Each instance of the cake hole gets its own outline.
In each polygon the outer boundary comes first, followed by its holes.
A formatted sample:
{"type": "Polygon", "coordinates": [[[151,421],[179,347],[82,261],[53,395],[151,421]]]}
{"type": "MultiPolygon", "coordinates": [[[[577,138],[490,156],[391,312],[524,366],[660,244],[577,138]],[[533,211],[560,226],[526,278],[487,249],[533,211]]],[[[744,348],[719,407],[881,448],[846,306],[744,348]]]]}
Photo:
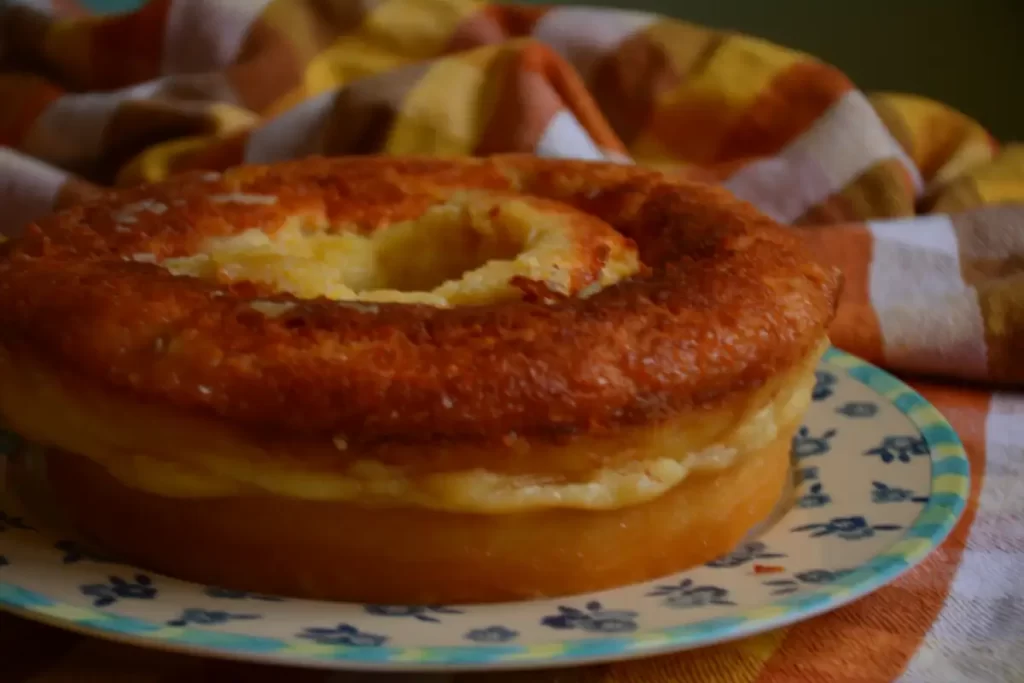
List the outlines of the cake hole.
{"type": "MultiPolygon", "coordinates": [[[[418,303],[442,307],[487,304],[522,296],[513,282],[525,279],[540,282],[553,291],[570,295],[573,284],[572,262],[579,259],[577,226],[566,221],[565,210],[542,209],[520,200],[483,193],[468,193],[430,208],[415,220],[397,222],[370,230],[354,225],[318,225],[295,218],[272,233],[253,228],[232,236],[209,239],[197,254],[164,260],[161,265],[177,275],[195,277],[222,283],[255,282],[302,299],[326,298],[343,301],[418,303]]],[[[604,286],[636,271],[635,251],[629,251],[598,265],[598,286],[604,286]]],[[[602,223],[605,233],[591,239],[622,239],[602,223]]]]}
{"type": "Polygon", "coordinates": [[[387,226],[373,235],[375,264],[368,283],[354,282],[352,288],[357,293],[373,290],[390,290],[400,292],[430,292],[450,281],[455,281],[493,261],[511,261],[523,252],[530,240],[529,227],[514,220],[503,220],[503,214],[497,206],[484,210],[463,206],[445,206],[430,210],[417,220],[387,226]]]}

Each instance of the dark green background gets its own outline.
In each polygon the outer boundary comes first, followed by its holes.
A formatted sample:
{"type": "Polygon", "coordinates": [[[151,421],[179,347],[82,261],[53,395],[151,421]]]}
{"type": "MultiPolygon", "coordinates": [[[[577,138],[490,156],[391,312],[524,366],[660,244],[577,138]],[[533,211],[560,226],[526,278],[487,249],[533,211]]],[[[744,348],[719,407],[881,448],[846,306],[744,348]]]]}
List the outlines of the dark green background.
{"type": "MultiPolygon", "coordinates": [[[[1024,0],[771,0],[643,0],[629,5],[625,0],[569,0],[558,4],[616,6],[658,12],[698,23],[749,33],[817,55],[843,69],[864,90],[895,90],[922,94],[945,102],[977,119],[999,138],[1024,140],[1024,0]]],[[[99,10],[116,11],[136,7],[141,0],[84,0],[84,4],[99,10]]]]}

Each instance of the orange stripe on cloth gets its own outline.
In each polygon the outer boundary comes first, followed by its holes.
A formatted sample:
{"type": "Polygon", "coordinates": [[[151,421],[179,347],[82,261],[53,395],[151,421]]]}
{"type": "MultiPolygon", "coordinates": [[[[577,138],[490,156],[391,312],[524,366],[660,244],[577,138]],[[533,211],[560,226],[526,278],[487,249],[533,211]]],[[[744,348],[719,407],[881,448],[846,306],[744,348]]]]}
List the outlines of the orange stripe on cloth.
{"type": "Polygon", "coordinates": [[[575,72],[562,58],[546,45],[532,40],[525,40],[518,44],[514,53],[501,61],[505,74],[501,76],[504,84],[499,93],[489,121],[481,136],[474,153],[484,155],[507,151],[533,151],[554,116],[563,109],[570,110],[596,144],[606,150],[624,153],[626,149],[612,130],[575,72]]]}
{"type": "Polygon", "coordinates": [[[831,339],[836,345],[869,361],[879,363],[884,360],[881,327],[870,298],[870,267],[873,257],[873,239],[866,226],[859,224],[846,224],[804,230],[803,234],[811,247],[822,261],[839,268],[844,274],[844,285],[837,316],[830,329],[831,339]]]}
{"type": "Polygon", "coordinates": [[[885,588],[844,608],[791,628],[777,654],[769,659],[756,683],[860,683],[896,680],[904,670],[942,609],[963,554],[976,512],[985,470],[985,426],[991,398],[987,392],[939,385],[920,384],[915,387],[946,416],[965,444],[971,463],[971,493],[966,511],[947,541],[916,568],[885,588]]]}
{"type": "Polygon", "coordinates": [[[775,154],[806,131],[853,87],[848,78],[834,67],[813,61],[799,61],[779,73],[736,122],[726,135],[718,154],[718,159],[723,160],[753,156],[775,154]]]}
{"type": "Polygon", "coordinates": [[[18,149],[38,118],[49,105],[64,94],[62,90],[37,76],[16,73],[0,75],[0,101],[3,105],[0,109],[0,145],[18,149]]]}

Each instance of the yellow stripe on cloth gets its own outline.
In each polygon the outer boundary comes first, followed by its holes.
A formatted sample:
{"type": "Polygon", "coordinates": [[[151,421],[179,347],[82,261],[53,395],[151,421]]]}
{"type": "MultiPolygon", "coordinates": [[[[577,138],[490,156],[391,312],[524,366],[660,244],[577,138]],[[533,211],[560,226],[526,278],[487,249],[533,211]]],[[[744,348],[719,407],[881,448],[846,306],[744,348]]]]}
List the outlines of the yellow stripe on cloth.
{"type": "Polygon", "coordinates": [[[441,60],[432,65],[420,81],[404,99],[387,140],[385,151],[394,154],[430,154],[442,156],[471,154],[479,141],[493,113],[505,79],[509,77],[503,65],[509,64],[509,60],[503,58],[516,46],[507,44],[501,47],[490,46],[441,60]]]}
{"type": "Polygon", "coordinates": [[[1024,202],[1024,144],[1007,145],[991,162],[978,165],[945,185],[935,195],[930,208],[937,213],[956,213],[986,205],[994,205],[1024,202]]]}
{"type": "Polygon", "coordinates": [[[922,176],[930,187],[941,186],[968,171],[992,160],[996,149],[991,137],[978,123],[949,107],[923,97],[891,93],[873,94],[870,99],[878,114],[920,170],[922,176]]]}
{"type": "Polygon", "coordinates": [[[248,111],[226,104],[214,103],[207,106],[206,113],[214,123],[211,127],[218,131],[216,134],[177,138],[151,145],[122,167],[116,178],[116,184],[120,186],[132,185],[141,182],[157,182],[165,179],[182,169],[182,161],[205,149],[211,148],[234,135],[249,129],[257,123],[258,119],[248,111]]]}
{"type": "Polygon", "coordinates": [[[443,52],[460,24],[483,6],[474,0],[383,0],[380,4],[370,10],[357,31],[338,38],[333,44],[311,59],[306,68],[301,86],[284,97],[271,108],[271,115],[289,108],[308,98],[360,78],[384,72],[408,64],[437,56],[443,52]]]}
{"type": "MultiPolygon", "coordinates": [[[[714,163],[724,140],[732,127],[756,101],[759,95],[769,87],[779,74],[805,57],[799,53],[756,39],[740,36],[728,36],[710,52],[705,63],[696,68],[684,84],[661,97],[651,119],[650,127],[636,139],[632,149],[639,158],[660,161],[678,160],[697,163],[714,163]],[[701,130],[701,135],[693,135],[692,130],[701,130]]],[[[685,60],[685,54],[678,57],[685,60]]]]}

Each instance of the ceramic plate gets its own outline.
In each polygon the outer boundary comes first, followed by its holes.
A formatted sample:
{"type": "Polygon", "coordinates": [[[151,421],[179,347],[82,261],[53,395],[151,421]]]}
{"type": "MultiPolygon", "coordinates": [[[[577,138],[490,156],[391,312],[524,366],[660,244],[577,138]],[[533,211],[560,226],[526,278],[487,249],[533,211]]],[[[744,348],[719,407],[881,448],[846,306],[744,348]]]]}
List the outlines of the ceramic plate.
{"type": "MultiPolygon", "coordinates": [[[[96,555],[44,517],[31,515],[8,485],[0,497],[0,606],[44,622],[141,645],[252,660],[344,669],[435,670],[549,667],[647,655],[707,645],[768,630],[831,610],[880,587],[916,563],[945,538],[962,511],[968,491],[968,461],[953,429],[921,396],[887,374],[843,352],[831,350],[819,368],[812,407],[792,446],[798,474],[796,503],[759,536],[706,566],[646,583],[583,596],[500,605],[446,605],[412,606],[347,604],[286,599],[179,581],[96,555]]],[[[16,437],[0,435],[0,450],[19,451],[16,437]]],[[[0,483],[15,460],[0,458],[0,483]]]]}

